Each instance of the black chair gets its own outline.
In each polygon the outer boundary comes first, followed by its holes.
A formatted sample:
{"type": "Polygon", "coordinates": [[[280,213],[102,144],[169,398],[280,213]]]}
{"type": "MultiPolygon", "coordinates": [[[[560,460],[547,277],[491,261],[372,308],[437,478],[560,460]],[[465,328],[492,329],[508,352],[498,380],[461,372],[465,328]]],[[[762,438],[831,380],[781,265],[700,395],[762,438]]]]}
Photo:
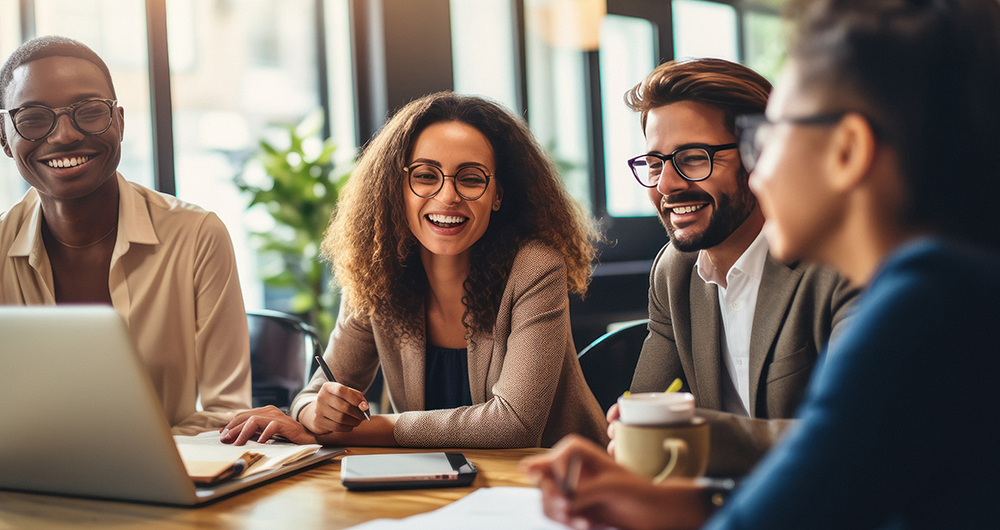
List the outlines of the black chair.
{"type": "Polygon", "coordinates": [[[605,413],[630,386],[643,343],[647,335],[647,320],[642,320],[605,334],[594,341],[578,354],[580,364],[585,378],[591,390],[605,413]]]}
{"type": "MultiPolygon", "coordinates": [[[[252,407],[273,405],[287,412],[292,400],[306,385],[315,371],[319,368],[314,359],[314,355],[322,355],[324,347],[315,328],[294,315],[272,310],[256,310],[247,312],[249,330],[252,377],[252,407]]],[[[386,407],[382,398],[384,382],[380,369],[374,381],[365,394],[368,401],[375,407],[372,412],[377,413],[386,407]]]]}
{"type": "Polygon", "coordinates": [[[254,408],[272,404],[286,411],[293,398],[304,388],[313,369],[313,356],[322,353],[323,345],[315,328],[293,315],[273,310],[256,310],[247,312],[250,340],[250,347],[252,378],[252,401],[254,408]]]}

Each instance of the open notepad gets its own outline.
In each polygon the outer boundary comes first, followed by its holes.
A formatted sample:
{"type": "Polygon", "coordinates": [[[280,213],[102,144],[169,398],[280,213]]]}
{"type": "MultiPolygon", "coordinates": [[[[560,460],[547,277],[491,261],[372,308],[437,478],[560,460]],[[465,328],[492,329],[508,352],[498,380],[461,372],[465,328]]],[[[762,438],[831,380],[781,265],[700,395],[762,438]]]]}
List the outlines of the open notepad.
{"type": "Polygon", "coordinates": [[[242,446],[221,443],[221,433],[212,431],[193,436],[174,436],[177,448],[188,474],[197,481],[201,480],[211,482],[210,478],[220,476],[242,459],[247,466],[238,473],[234,473],[230,478],[241,478],[276,469],[312,455],[320,449],[320,445],[312,444],[300,445],[288,443],[259,443],[251,441],[242,446]]]}

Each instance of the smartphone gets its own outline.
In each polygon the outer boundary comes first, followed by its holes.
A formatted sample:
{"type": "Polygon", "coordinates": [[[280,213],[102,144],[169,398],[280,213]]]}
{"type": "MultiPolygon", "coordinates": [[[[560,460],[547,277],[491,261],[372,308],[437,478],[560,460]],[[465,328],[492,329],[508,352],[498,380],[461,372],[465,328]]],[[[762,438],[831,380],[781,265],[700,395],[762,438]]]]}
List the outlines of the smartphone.
{"type": "Polygon", "coordinates": [[[423,453],[361,455],[351,455],[343,457],[341,463],[341,483],[350,490],[411,489],[441,487],[462,487],[471,485],[477,475],[478,471],[473,463],[460,453],[433,452],[423,453]]]}

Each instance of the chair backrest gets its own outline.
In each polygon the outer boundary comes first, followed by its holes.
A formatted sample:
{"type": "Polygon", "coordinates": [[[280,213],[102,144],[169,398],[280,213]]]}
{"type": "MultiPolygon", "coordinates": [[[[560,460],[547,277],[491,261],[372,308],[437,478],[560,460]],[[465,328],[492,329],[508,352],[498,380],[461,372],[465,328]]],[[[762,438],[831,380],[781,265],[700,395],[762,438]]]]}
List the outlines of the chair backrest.
{"type": "Polygon", "coordinates": [[[589,387],[605,413],[630,386],[639,357],[643,343],[647,335],[647,319],[630,324],[615,331],[607,333],[594,341],[578,354],[580,364],[589,387]]]}
{"type": "Polygon", "coordinates": [[[254,407],[273,405],[286,410],[295,395],[303,389],[311,374],[313,356],[323,352],[322,343],[315,328],[293,315],[272,310],[256,310],[247,312],[249,330],[252,378],[252,401],[254,407]]]}

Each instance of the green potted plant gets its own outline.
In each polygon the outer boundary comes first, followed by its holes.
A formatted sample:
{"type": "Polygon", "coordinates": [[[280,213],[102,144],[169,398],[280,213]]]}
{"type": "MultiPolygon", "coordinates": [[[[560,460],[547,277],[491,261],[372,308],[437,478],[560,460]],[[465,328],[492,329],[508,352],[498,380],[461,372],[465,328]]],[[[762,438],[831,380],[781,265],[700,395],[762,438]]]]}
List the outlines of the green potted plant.
{"type": "Polygon", "coordinates": [[[324,121],[322,110],[316,110],[305,117],[300,124],[283,127],[283,140],[280,146],[264,139],[259,141],[259,150],[250,156],[244,165],[243,172],[234,178],[236,185],[252,197],[248,208],[265,208],[275,225],[272,230],[251,232],[263,259],[262,275],[266,286],[293,291],[289,303],[289,310],[317,328],[322,337],[328,337],[334,325],[339,303],[339,295],[329,287],[328,265],[319,258],[320,243],[338,199],[340,190],[349,176],[349,171],[335,176],[332,157],[337,146],[329,139],[321,139],[319,133],[324,121]],[[259,178],[262,169],[267,178],[259,178]]]}

